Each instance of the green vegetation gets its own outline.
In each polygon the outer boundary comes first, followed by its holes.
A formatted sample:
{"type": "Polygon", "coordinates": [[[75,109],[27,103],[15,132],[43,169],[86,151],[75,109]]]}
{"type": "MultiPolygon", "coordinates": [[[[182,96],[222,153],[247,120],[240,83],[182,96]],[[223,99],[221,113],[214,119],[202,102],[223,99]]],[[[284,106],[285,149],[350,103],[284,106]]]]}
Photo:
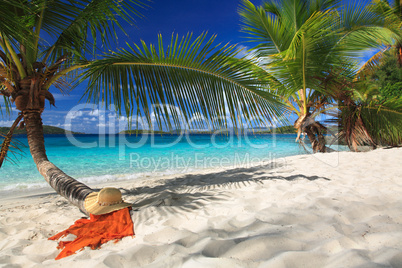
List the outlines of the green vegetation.
{"type": "Polygon", "coordinates": [[[369,71],[363,69],[364,76],[361,72],[358,78],[353,83],[349,83],[340,88],[342,90],[334,91],[334,96],[339,102],[340,113],[337,118],[340,129],[339,138],[343,140],[353,150],[357,151],[359,146],[368,145],[374,148],[378,146],[397,146],[402,144],[402,103],[401,88],[397,86],[401,81],[402,70],[398,63],[396,58],[387,53],[382,55],[381,59],[375,66],[371,66],[369,71]]]}
{"type": "MultiPolygon", "coordinates": [[[[68,131],[61,128],[56,127],[52,126],[43,125],[43,128],[44,134],[64,134],[68,133],[77,134],[82,134],[84,133],[74,132],[68,131]]],[[[26,134],[27,133],[25,129],[19,130],[21,129],[17,129],[13,131],[15,135],[26,134]]],[[[10,127],[0,127],[0,133],[7,134],[10,129],[10,127]]]]}
{"type": "Polygon", "coordinates": [[[253,132],[251,130],[250,132],[257,134],[296,134],[296,131],[294,127],[292,126],[284,126],[280,127],[267,129],[258,129],[253,132]]]}
{"type": "MultiPolygon", "coordinates": [[[[70,90],[84,80],[90,82],[83,96],[88,102],[104,103],[107,108],[113,105],[119,115],[141,118],[153,129],[179,129],[184,122],[192,128],[226,129],[233,124],[236,131],[260,123],[264,125],[278,121],[283,124],[291,116],[297,117],[294,127],[298,134],[306,133],[315,152],[326,152],[324,134],[327,128],[316,120],[317,116],[339,109],[341,116],[333,115],[341,130],[340,135],[352,149],[364,144],[375,146],[379,144],[396,145],[402,143],[402,98],[392,99],[400,84],[391,82],[394,72],[385,75],[380,72],[378,79],[381,98],[375,97],[365,78],[378,68],[381,52],[358,71],[359,54],[365,50],[384,46],[397,48],[396,59],[402,64],[401,20],[402,8],[399,0],[392,4],[384,0],[374,0],[371,6],[361,2],[333,0],[267,0],[257,7],[248,0],[243,0],[239,11],[243,32],[254,45],[247,57],[239,59],[237,46],[214,44],[215,36],[208,38],[206,33],[194,38],[189,34],[181,38],[173,35],[166,43],[159,34],[157,46],[143,42],[111,51],[117,40],[116,30],[123,29],[121,22],[135,23],[134,17],[141,17],[140,10],[146,6],[146,0],[51,0],[0,1],[0,94],[5,100],[5,108],[9,112],[13,100],[20,113],[14,125],[23,120],[26,128],[28,141],[33,159],[44,178],[62,195],[86,212],[83,198],[94,190],[68,176],[48,160],[45,149],[42,117],[46,99],[54,106],[55,100],[51,92],[55,89],[70,90]]],[[[11,141],[10,134],[4,140],[0,153],[0,164],[6,155],[11,141]]],[[[291,131],[288,125],[276,132],[291,131]]],[[[387,65],[383,65],[384,71],[388,70],[387,65]]]]}
{"type": "MultiPolygon", "coordinates": [[[[191,121],[192,115],[197,114],[211,122],[214,129],[227,127],[229,120],[237,127],[241,127],[260,116],[262,121],[269,123],[274,116],[279,114],[279,108],[274,102],[266,101],[253,92],[266,83],[258,71],[253,71],[253,61],[235,58],[240,50],[233,45],[215,44],[215,35],[208,38],[204,33],[194,39],[191,34],[181,37],[172,35],[170,42],[164,42],[160,35],[157,46],[143,42],[139,44],[127,44],[125,48],[111,51],[117,45],[118,30],[123,30],[123,25],[135,25],[135,17],[142,17],[141,10],[147,6],[148,0],[76,0],[72,1],[58,0],[19,0],[15,1],[0,1],[0,95],[6,102],[0,106],[10,112],[12,100],[23,117],[33,160],[43,176],[55,190],[85,212],[83,198],[94,190],[68,176],[49,161],[46,155],[42,122],[42,113],[45,108],[45,100],[49,101],[51,105],[55,105],[54,90],[70,91],[82,81],[88,80],[88,86],[83,97],[89,102],[98,103],[103,102],[108,109],[112,104],[119,115],[124,113],[128,117],[138,116],[144,119],[153,130],[155,124],[159,130],[179,128],[184,120],[193,126],[205,127],[202,119],[191,121]],[[244,111],[245,124],[236,114],[244,107],[248,107],[244,111]],[[226,115],[230,115],[230,119],[223,119],[226,115]]],[[[7,136],[3,143],[0,154],[0,159],[6,157],[11,137],[7,136]]],[[[264,98],[274,101],[274,96],[267,93],[264,98]]]]}
{"type": "MultiPolygon", "coordinates": [[[[240,12],[242,23],[242,29],[248,36],[249,40],[257,45],[250,50],[257,60],[256,67],[265,71],[266,78],[269,82],[267,87],[258,89],[255,93],[263,97],[267,93],[274,93],[287,111],[286,115],[296,115],[297,119],[294,125],[299,137],[301,133],[306,133],[315,152],[327,152],[324,136],[327,127],[314,119],[321,114],[327,114],[335,117],[340,130],[339,137],[345,139],[350,147],[357,150],[358,145],[397,144],[401,142],[400,135],[402,131],[400,122],[402,119],[401,104],[389,102],[376,103],[373,98],[367,99],[367,86],[363,90],[361,86],[367,69],[372,67],[374,72],[377,67],[372,63],[366,64],[362,70],[358,70],[358,55],[365,50],[379,47],[384,44],[391,46],[400,36],[401,6],[397,0],[393,6],[386,1],[373,1],[372,5],[362,5],[362,3],[351,1],[343,6],[341,1],[334,0],[298,1],[293,0],[271,1],[264,1],[261,6],[256,6],[247,0],[243,0],[240,12]],[[334,112],[341,109],[340,117],[334,112]]],[[[390,92],[395,93],[395,84],[383,88],[383,95],[390,92]]],[[[400,54],[400,41],[397,45],[400,54]]]]}
{"type": "MultiPolygon", "coordinates": [[[[368,145],[374,148],[378,146],[397,146],[402,145],[402,108],[401,87],[402,45],[402,33],[401,29],[402,17],[402,6],[400,0],[389,1],[381,0],[376,0],[371,3],[369,9],[375,19],[385,29],[393,33],[393,39],[379,39],[378,42],[380,50],[360,68],[354,78],[353,82],[349,80],[337,84],[332,83],[331,88],[337,88],[330,93],[338,102],[341,113],[336,116],[340,129],[339,138],[344,140],[351,150],[357,150],[360,145],[368,145]]],[[[332,82],[329,78],[325,83],[332,82]]]]}
{"type": "MultiPolygon", "coordinates": [[[[173,130],[168,132],[164,131],[146,130],[138,129],[140,130],[127,130],[119,132],[119,134],[129,134],[133,135],[138,134],[179,134],[183,133],[190,134],[203,134],[210,135],[216,133],[218,133],[224,135],[229,134],[229,132],[234,131],[236,131],[234,129],[226,130],[228,129],[208,131],[200,130],[173,130]]],[[[270,128],[265,128],[263,129],[259,128],[254,130],[250,129],[247,130],[247,133],[252,134],[274,134],[272,133],[281,134],[295,134],[296,132],[293,126],[282,126],[284,127],[270,128]]]]}
{"type": "Polygon", "coordinates": [[[375,82],[371,85],[376,87],[378,91],[378,97],[380,101],[388,100],[394,98],[402,98],[402,69],[397,59],[394,49],[385,54],[380,64],[374,73],[368,78],[369,82],[375,82]]]}
{"type": "Polygon", "coordinates": [[[127,130],[119,132],[118,134],[128,134],[132,135],[141,134],[170,134],[170,132],[159,131],[151,130],[147,130],[138,129],[134,130],[127,130]]]}

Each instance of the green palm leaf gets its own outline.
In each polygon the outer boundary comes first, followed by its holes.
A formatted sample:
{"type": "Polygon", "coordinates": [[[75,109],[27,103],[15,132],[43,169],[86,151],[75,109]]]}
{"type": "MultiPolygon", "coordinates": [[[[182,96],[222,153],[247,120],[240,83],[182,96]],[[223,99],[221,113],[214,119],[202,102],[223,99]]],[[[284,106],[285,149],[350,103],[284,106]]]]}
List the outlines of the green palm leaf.
{"type": "Polygon", "coordinates": [[[120,23],[125,20],[131,24],[135,23],[134,16],[142,17],[138,10],[146,7],[145,0],[127,0],[123,1],[109,0],[71,0],[67,1],[55,0],[17,0],[13,1],[5,0],[0,5],[2,19],[0,23],[0,32],[15,45],[15,49],[19,49],[20,45],[24,46],[24,51],[17,51],[25,57],[28,64],[37,61],[39,57],[44,57],[45,62],[49,60],[54,62],[61,57],[69,55],[69,62],[74,63],[78,60],[83,60],[88,55],[93,55],[99,49],[98,43],[105,48],[110,48],[111,43],[117,41],[116,28],[124,30],[120,23]],[[42,40],[42,36],[46,36],[46,40],[42,40]]]}
{"type": "Polygon", "coordinates": [[[27,12],[29,12],[29,8],[23,3],[28,1],[16,0],[4,0],[0,2],[0,14],[1,18],[0,23],[0,32],[1,36],[10,38],[11,39],[15,38],[18,40],[22,40],[27,37],[27,34],[30,35],[30,31],[28,29],[33,26],[33,22],[31,17],[26,15],[27,12]]]}
{"type": "Polygon", "coordinates": [[[391,99],[385,102],[381,105],[376,104],[376,102],[370,102],[367,106],[363,106],[361,110],[361,114],[363,121],[368,129],[370,134],[373,138],[378,144],[395,146],[402,144],[402,98],[398,97],[398,98],[391,99]]]}
{"type": "Polygon", "coordinates": [[[45,60],[48,59],[53,62],[66,55],[70,55],[70,62],[73,64],[78,64],[88,55],[94,56],[97,50],[102,46],[106,49],[117,41],[116,28],[120,28],[124,32],[120,22],[124,20],[128,22],[132,25],[135,23],[134,16],[142,17],[138,10],[146,7],[145,0],[128,0],[124,1],[106,0],[99,0],[95,1],[89,0],[77,0],[72,1],[68,4],[58,1],[46,2],[46,11],[42,24],[42,29],[51,36],[55,37],[53,45],[49,46],[44,50],[45,60]]]}
{"type": "Polygon", "coordinates": [[[261,120],[268,124],[272,118],[278,117],[279,113],[275,95],[270,92],[266,91],[263,100],[256,92],[267,83],[264,70],[257,71],[254,63],[248,60],[235,58],[238,51],[234,46],[222,45],[213,45],[215,35],[206,40],[206,33],[193,40],[191,34],[181,38],[172,36],[170,44],[165,49],[161,35],[157,49],[154,45],[147,46],[144,42],[140,45],[130,46],[117,52],[105,55],[103,59],[97,60],[90,64],[83,79],[90,79],[89,87],[86,93],[88,101],[103,102],[107,105],[114,104],[120,113],[125,109],[127,117],[136,113],[137,118],[142,115],[146,118],[147,123],[152,126],[151,114],[156,115],[156,124],[158,128],[179,128],[180,119],[193,123],[192,127],[205,127],[206,122],[199,119],[191,120],[196,115],[200,115],[212,124],[213,128],[227,127],[230,121],[235,128],[250,126],[253,120],[261,120]],[[177,113],[177,106],[181,112],[177,113]],[[243,119],[239,112],[243,112],[243,119]]]}
{"type": "Polygon", "coordinates": [[[144,1],[136,0],[117,1],[113,0],[99,0],[95,1],[89,0],[77,0],[67,3],[59,1],[46,2],[46,15],[42,23],[42,29],[52,36],[57,38],[54,43],[47,52],[51,52],[51,60],[54,60],[68,53],[79,56],[80,59],[85,58],[85,53],[92,55],[96,51],[98,42],[107,48],[110,47],[110,42],[117,42],[116,27],[124,31],[120,23],[124,20],[132,24],[136,21],[133,16],[142,16],[137,10],[145,7],[144,1]]]}
{"type": "Polygon", "coordinates": [[[369,145],[373,146],[382,145],[387,145],[396,146],[402,144],[402,103],[400,98],[389,100],[381,105],[374,101],[366,102],[359,105],[354,104],[350,104],[346,106],[340,107],[341,113],[339,116],[340,127],[342,131],[340,138],[345,140],[350,148],[358,151],[358,146],[369,145]]]}
{"type": "Polygon", "coordinates": [[[368,76],[373,75],[382,62],[384,57],[384,53],[390,49],[392,47],[388,46],[387,47],[379,51],[375,54],[361,66],[357,72],[356,76],[356,80],[360,79],[364,79],[368,76]]]}

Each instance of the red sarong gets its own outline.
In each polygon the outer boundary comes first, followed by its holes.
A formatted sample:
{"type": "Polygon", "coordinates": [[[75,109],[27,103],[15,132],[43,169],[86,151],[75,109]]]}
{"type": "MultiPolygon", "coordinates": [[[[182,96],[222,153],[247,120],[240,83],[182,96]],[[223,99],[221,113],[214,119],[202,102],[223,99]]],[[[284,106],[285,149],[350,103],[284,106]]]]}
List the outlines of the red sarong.
{"type": "Polygon", "coordinates": [[[78,220],[66,230],[59,233],[54,236],[49,238],[49,240],[56,240],[69,234],[73,234],[77,236],[75,240],[71,241],[60,241],[57,248],[62,250],[55,259],[57,260],[66,257],[75,253],[76,251],[88,246],[92,249],[100,248],[101,245],[111,240],[116,240],[115,243],[125,236],[134,236],[134,226],[130,214],[130,208],[125,208],[120,210],[106,214],[100,215],[94,215],[90,214],[90,219],[82,219],[78,220]]]}

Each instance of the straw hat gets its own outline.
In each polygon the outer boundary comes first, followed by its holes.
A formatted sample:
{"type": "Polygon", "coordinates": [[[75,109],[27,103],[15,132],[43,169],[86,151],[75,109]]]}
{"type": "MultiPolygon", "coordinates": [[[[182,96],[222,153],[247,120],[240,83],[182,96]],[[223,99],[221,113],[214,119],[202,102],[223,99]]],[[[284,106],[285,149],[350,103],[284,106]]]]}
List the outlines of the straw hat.
{"type": "Polygon", "coordinates": [[[111,187],[106,187],[99,192],[95,192],[91,193],[85,198],[85,202],[84,204],[85,208],[90,214],[97,215],[106,214],[118,210],[128,207],[132,206],[132,204],[124,202],[122,198],[122,195],[119,189],[111,187]]]}

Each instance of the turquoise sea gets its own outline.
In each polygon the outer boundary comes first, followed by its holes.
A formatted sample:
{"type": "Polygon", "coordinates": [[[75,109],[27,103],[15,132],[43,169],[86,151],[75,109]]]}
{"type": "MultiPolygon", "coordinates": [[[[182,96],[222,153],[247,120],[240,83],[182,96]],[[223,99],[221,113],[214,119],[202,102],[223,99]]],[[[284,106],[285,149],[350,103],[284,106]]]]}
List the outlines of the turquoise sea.
{"type": "MultiPolygon", "coordinates": [[[[263,161],[268,163],[275,159],[279,159],[288,156],[307,153],[295,141],[295,135],[287,134],[265,135],[249,135],[239,137],[235,135],[210,135],[193,134],[189,135],[78,135],[71,136],[59,135],[49,135],[45,137],[45,144],[49,160],[55,164],[69,175],[88,184],[119,180],[136,179],[144,177],[186,173],[196,170],[223,167],[235,168],[263,161]]],[[[38,172],[27,147],[27,139],[23,136],[17,136],[16,139],[26,146],[22,147],[22,155],[11,156],[11,161],[6,161],[0,169],[0,192],[9,191],[25,191],[38,188],[49,187],[38,172]]]]}

